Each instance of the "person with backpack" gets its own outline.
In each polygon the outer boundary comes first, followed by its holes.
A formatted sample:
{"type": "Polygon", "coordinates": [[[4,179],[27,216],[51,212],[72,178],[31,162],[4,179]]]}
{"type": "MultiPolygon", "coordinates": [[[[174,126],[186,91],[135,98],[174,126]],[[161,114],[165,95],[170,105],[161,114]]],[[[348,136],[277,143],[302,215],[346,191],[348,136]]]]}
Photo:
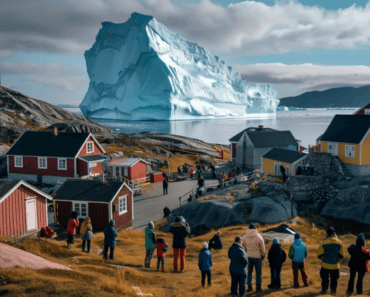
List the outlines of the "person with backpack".
{"type": "Polygon", "coordinates": [[[67,229],[67,248],[70,249],[72,248],[72,244],[74,243],[74,239],[76,234],[76,230],[79,225],[79,220],[77,217],[77,212],[73,212],[75,211],[71,212],[70,218],[68,222],[67,229]]]}
{"type": "Polygon", "coordinates": [[[245,287],[247,275],[246,267],[249,259],[247,254],[242,245],[242,238],[238,236],[235,239],[233,245],[229,248],[228,252],[228,256],[230,260],[229,270],[231,277],[231,296],[238,296],[238,285],[239,287],[239,296],[244,296],[246,291],[245,287]]]}
{"type": "Polygon", "coordinates": [[[178,268],[177,261],[180,254],[181,264],[181,268],[180,272],[184,273],[185,271],[185,258],[187,245],[186,242],[186,237],[191,234],[191,232],[190,227],[182,217],[176,217],[174,223],[172,223],[169,232],[173,234],[173,242],[172,246],[174,250],[174,272],[177,272],[177,266],[178,268]]]}
{"type": "Polygon", "coordinates": [[[274,238],[272,242],[272,245],[268,253],[268,259],[270,267],[271,275],[271,284],[267,286],[269,287],[267,288],[279,290],[281,289],[281,270],[282,266],[286,259],[286,254],[280,243],[278,238],[274,238]]]}
{"type": "Polygon", "coordinates": [[[211,249],[219,250],[223,249],[223,244],[221,238],[222,233],[221,231],[217,231],[216,233],[209,242],[208,247],[209,247],[209,251],[213,250],[211,249]]]}
{"type": "Polygon", "coordinates": [[[369,250],[365,249],[365,239],[363,234],[360,234],[356,240],[356,245],[351,245],[348,249],[348,251],[351,256],[348,266],[350,267],[350,276],[348,284],[347,295],[351,295],[353,293],[354,283],[355,277],[357,272],[357,282],[356,286],[357,294],[363,294],[363,281],[365,273],[369,271],[369,265],[367,261],[370,260],[369,250]]]}
{"type": "Polygon", "coordinates": [[[307,274],[305,270],[305,266],[304,265],[305,259],[307,256],[307,250],[306,245],[301,239],[301,235],[298,231],[294,236],[295,239],[293,243],[290,247],[288,256],[292,261],[293,278],[294,288],[299,288],[299,271],[300,271],[305,288],[309,286],[309,282],[307,274]]]}
{"type": "Polygon", "coordinates": [[[89,253],[90,253],[91,241],[93,238],[92,226],[91,221],[89,217],[85,217],[85,220],[82,222],[80,230],[81,238],[83,240],[82,245],[82,249],[83,253],[85,250],[86,244],[87,242],[87,248],[86,252],[89,253]]]}
{"type": "Polygon", "coordinates": [[[169,251],[168,250],[168,245],[163,238],[159,238],[156,240],[157,256],[157,272],[159,269],[161,263],[162,268],[162,272],[165,272],[165,252],[169,251]]]}
{"type": "Polygon", "coordinates": [[[151,221],[150,221],[147,228],[145,228],[145,246],[146,250],[145,265],[146,268],[150,268],[152,267],[151,262],[154,251],[156,247],[156,234],[154,230],[154,223],[151,221]]]}
{"type": "Polygon", "coordinates": [[[205,287],[205,279],[207,276],[208,283],[208,287],[211,286],[211,276],[212,276],[211,272],[211,268],[213,264],[213,259],[211,254],[208,248],[208,244],[205,242],[202,244],[203,248],[200,252],[198,259],[198,266],[201,271],[201,283],[202,287],[205,287]]]}
{"type": "Polygon", "coordinates": [[[326,294],[327,290],[329,286],[329,276],[330,278],[330,284],[331,294],[336,294],[337,287],[340,274],[339,267],[340,267],[339,260],[343,258],[344,255],[343,250],[343,246],[341,242],[338,238],[333,227],[329,227],[327,230],[327,235],[325,239],[321,243],[317,252],[318,259],[321,259],[321,263],[322,267],[320,271],[320,275],[322,279],[322,290],[319,294],[326,294]]]}
{"type": "Polygon", "coordinates": [[[108,248],[110,252],[109,255],[109,259],[112,260],[114,259],[114,249],[116,245],[116,242],[117,232],[115,229],[115,221],[112,219],[106,227],[105,226],[104,233],[104,252],[103,250],[104,257],[103,255],[104,260],[108,260],[108,248]]]}

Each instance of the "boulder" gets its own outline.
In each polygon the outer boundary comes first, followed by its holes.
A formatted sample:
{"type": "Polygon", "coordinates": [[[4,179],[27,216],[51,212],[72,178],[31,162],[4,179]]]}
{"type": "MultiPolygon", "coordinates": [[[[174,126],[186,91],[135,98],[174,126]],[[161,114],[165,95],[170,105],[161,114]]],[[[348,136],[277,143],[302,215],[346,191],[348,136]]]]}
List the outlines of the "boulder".
{"type": "Polygon", "coordinates": [[[250,193],[249,193],[235,197],[235,200],[239,202],[242,201],[247,201],[251,199],[252,197],[253,199],[253,195],[250,193]]]}

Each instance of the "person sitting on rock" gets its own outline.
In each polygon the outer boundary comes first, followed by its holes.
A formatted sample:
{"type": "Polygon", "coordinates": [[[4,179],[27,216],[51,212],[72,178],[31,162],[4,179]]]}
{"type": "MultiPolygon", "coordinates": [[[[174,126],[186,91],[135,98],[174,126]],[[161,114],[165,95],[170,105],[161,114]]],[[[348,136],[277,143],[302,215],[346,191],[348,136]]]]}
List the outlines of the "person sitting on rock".
{"type": "Polygon", "coordinates": [[[170,210],[166,205],[164,209],[163,208],[164,216],[163,218],[165,218],[169,216],[170,214],[170,210]]]}
{"type": "Polygon", "coordinates": [[[209,242],[208,246],[210,251],[213,249],[218,250],[224,249],[223,248],[223,244],[221,238],[222,233],[221,231],[217,231],[216,233],[209,242]]]}

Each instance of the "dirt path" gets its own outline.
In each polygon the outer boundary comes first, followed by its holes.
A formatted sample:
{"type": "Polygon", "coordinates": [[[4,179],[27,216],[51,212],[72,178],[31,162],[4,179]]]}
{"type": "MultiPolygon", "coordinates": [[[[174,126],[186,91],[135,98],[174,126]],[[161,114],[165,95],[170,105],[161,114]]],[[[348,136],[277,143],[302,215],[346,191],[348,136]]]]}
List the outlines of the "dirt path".
{"type": "Polygon", "coordinates": [[[51,262],[33,254],[24,251],[5,244],[0,243],[0,269],[4,268],[6,269],[13,268],[17,266],[34,269],[54,269],[71,270],[71,268],[63,265],[51,262]]]}

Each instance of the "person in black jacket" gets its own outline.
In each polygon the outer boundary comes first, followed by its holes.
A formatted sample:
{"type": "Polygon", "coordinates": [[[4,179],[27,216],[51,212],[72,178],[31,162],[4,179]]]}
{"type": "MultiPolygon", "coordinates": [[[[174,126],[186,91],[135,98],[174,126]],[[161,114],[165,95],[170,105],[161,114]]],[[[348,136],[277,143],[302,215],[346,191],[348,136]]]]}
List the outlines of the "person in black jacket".
{"type": "Polygon", "coordinates": [[[170,214],[170,208],[169,210],[168,206],[164,206],[166,207],[163,209],[164,214],[163,218],[165,218],[169,216],[170,214]]]}
{"type": "Polygon", "coordinates": [[[245,287],[247,274],[246,269],[247,264],[248,266],[248,258],[247,254],[242,246],[242,240],[239,236],[235,238],[233,245],[229,248],[228,255],[230,262],[229,270],[231,275],[231,295],[236,296],[238,295],[238,284],[239,286],[239,296],[244,297],[246,289],[245,287]]]}
{"type": "Polygon", "coordinates": [[[166,175],[163,179],[163,195],[167,195],[168,193],[168,179],[166,175]]]}
{"type": "Polygon", "coordinates": [[[213,178],[216,178],[216,169],[214,165],[213,164],[210,166],[213,176],[213,178]]]}
{"type": "Polygon", "coordinates": [[[282,175],[283,181],[284,182],[286,182],[287,177],[286,172],[286,168],[285,170],[284,166],[280,165],[280,171],[282,175]]]}
{"type": "Polygon", "coordinates": [[[272,242],[272,245],[268,253],[268,260],[270,265],[271,277],[271,284],[267,286],[269,287],[267,288],[274,289],[280,290],[281,286],[281,279],[280,277],[282,265],[285,262],[286,258],[286,254],[281,245],[278,238],[274,238],[272,242]]]}
{"type": "Polygon", "coordinates": [[[369,265],[367,261],[370,260],[369,251],[365,247],[365,239],[363,234],[360,234],[356,240],[356,245],[351,245],[348,249],[348,251],[351,256],[348,266],[350,267],[350,276],[348,284],[347,295],[351,295],[353,293],[354,281],[357,271],[358,275],[357,282],[356,286],[357,294],[363,294],[363,280],[365,273],[369,271],[369,265]]]}
{"type": "Polygon", "coordinates": [[[186,222],[184,218],[180,217],[176,217],[174,223],[172,223],[171,227],[169,231],[169,232],[173,234],[173,242],[172,246],[174,250],[174,272],[177,272],[177,260],[180,253],[181,264],[181,268],[180,272],[185,272],[185,257],[187,244],[186,243],[186,237],[191,234],[191,231],[189,226],[186,222]]]}
{"type": "Polygon", "coordinates": [[[177,171],[178,169],[178,174],[181,174],[182,171],[180,166],[178,166],[177,171]]]}
{"type": "Polygon", "coordinates": [[[211,249],[219,250],[223,249],[223,244],[221,238],[222,233],[221,231],[217,231],[216,233],[209,242],[208,247],[209,247],[209,251],[213,250],[211,249]]]}

